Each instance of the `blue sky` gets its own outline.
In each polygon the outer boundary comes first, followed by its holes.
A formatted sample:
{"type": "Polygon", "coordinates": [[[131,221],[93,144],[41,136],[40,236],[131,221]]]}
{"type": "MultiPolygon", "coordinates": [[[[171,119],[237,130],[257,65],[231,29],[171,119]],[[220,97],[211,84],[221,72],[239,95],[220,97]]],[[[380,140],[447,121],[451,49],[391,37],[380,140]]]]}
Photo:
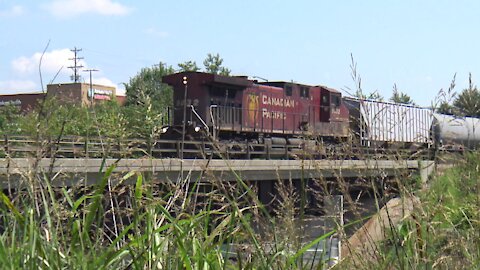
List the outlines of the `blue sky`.
{"type": "MultiPolygon", "coordinates": [[[[284,80],[316,85],[320,84],[342,90],[354,87],[350,67],[352,54],[357,64],[357,72],[361,75],[363,92],[377,92],[390,98],[393,86],[408,94],[420,105],[429,106],[440,89],[447,89],[456,72],[456,90],[460,91],[468,85],[468,73],[472,72],[474,83],[480,74],[479,38],[480,34],[480,2],[432,0],[416,1],[255,1],[192,1],[74,0],[0,1],[0,94],[41,91],[38,64],[41,53],[50,41],[42,63],[42,74],[45,85],[61,70],[54,83],[68,82],[72,72],[67,67],[74,64],[67,59],[74,56],[68,49],[81,48],[84,68],[95,68],[101,70],[93,74],[93,81],[120,87],[142,68],[164,62],[175,67],[177,63],[193,59],[200,66],[208,53],[219,53],[234,75],[258,76],[272,80],[284,80]]],[[[88,82],[88,74],[83,72],[84,80],[88,82]]]]}

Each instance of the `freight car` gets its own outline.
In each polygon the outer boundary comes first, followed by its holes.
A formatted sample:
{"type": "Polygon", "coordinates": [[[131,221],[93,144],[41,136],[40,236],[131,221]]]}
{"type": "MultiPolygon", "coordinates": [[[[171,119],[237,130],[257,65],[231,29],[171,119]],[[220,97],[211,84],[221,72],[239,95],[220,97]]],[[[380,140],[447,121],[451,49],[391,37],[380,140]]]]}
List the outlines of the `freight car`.
{"type": "Polygon", "coordinates": [[[350,128],[355,136],[355,141],[362,146],[373,148],[395,148],[412,149],[427,148],[431,147],[433,143],[431,133],[432,120],[433,120],[432,110],[410,105],[387,102],[368,100],[364,100],[348,97],[343,100],[349,110],[351,122],[350,128]]]}
{"type": "Polygon", "coordinates": [[[433,116],[432,129],[432,133],[437,149],[449,151],[462,151],[466,149],[478,149],[480,145],[480,119],[471,117],[456,117],[449,115],[434,113],[433,116]]]}

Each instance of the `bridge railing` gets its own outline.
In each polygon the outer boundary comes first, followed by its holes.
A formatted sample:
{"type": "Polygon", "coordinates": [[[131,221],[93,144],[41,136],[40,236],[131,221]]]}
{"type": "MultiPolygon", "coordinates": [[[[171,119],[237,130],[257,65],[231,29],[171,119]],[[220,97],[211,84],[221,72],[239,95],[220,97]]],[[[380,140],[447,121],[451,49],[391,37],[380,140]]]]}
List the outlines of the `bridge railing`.
{"type": "Polygon", "coordinates": [[[307,142],[296,144],[286,144],[239,142],[215,142],[207,140],[201,141],[187,141],[183,143],[178,140],[153,140],[129,138],[127,139],[73,136],[65,136],[58,138],[36,138],[29,136],[14,136],[4,135],[0,140],[0,158],[11,157],[37,157],[80,158],[140,158],[144,157],[163,158],[169,157],[200,158],[223,158],[252,159],[256,158],[267,159],[285,159],[334,157],[342,159],[350,159],[358,157],[381,158],[393,157],[406,159],[421,158],[431,153],[423,151],[411,151],[407,149],[378,149],[348,146],[348,149],[343,149],[344,145],[324,145],[307,142]]]}
{"type": "Polygon", "coordinates": [[[35,138],[30,136],[10,135],[4,135],[0,140],[0,157],[58,157],[79,158],[116,157],[120,158],[157,157],[180,157],[183,150],[183,156],[187,158],[199,158],[212,156],[214,158],[262,158],[266,159],[275,158],[290,158],[291,154],[298,153],[302,149],[297,145],[285,145],[265,144],[245,142],[223,142],[201,141],[187,141],[183,142],[176,140],[117,139],[109,138],[70,136],[65,136],[58,138],[35,138]]]}

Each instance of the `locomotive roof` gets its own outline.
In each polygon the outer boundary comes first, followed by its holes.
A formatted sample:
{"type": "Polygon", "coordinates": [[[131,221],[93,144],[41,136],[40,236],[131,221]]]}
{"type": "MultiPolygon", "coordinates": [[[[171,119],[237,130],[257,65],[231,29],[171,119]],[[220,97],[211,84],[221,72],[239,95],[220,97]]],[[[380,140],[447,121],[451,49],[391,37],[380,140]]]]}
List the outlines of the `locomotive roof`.
{"type": "Polygon", "coordinates": [[[198,84],[225,86],[243,88],[249,87],[255,83],[258,84],[263,85],[283,88],[287,85],[303,87],[318,87],[334,93],[340,93],[338,90],[321,85],[315,86],[291,82],[281,81],[275,81],[259,82],[250,80],[245,76],[226,76],[209,73],[201,72],[180,72],[162,77],[163,82],[173,86],[176,85],[183,85],[183,77],[186,77],[189,82],[193,81],[198,84]]]}
{"type": "Polygon", "coordinates": [[[321,85],[320,85],[317,87],[323,88],[331,92],[337,93],[341,93],[341,92],[335,89],[321,85]]]}
{"type": "Polygon", "coordinates": [[[265,82],[258,82],[258,84],[265,85],[273,86],[278,87],[284,87],[286,85],[294,85],[303,86],[312,87],[310,86],[301,84],[292,82],[280,81],[267,81],[265,82]]]}
{"type": "Polygon", "coordinates": [[[282,81],[269,81],[267,82],[258,82],[258,84],[265,85],[273,86],[278,87],[283,87],[286,85],[295,85],[303,87],[317,87],[325,89],[331,92],[337,93],[341,93],[338,90],[321,85],[315,86],[307,85],[298,83],[282,81]]]}
{"type": "Polygon", "coordinates": [[[183,77],[187,77],[187,81],[194,81],[197,83],[212,85],[217,85],[236,86],[242,88],[247,87],[253,84],[253,82],[244,77],[226,76],[209,73],[199,72],[181,72],[162,77],[162,81],[170,85],[178,85],[183,84],[183,77]]]}

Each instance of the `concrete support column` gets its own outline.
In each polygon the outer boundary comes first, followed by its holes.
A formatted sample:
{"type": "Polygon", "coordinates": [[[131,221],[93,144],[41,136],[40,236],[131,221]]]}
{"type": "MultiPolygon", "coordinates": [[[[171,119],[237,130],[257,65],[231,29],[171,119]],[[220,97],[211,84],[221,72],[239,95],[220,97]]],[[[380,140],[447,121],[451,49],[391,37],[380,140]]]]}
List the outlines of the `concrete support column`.
{"type": "Polygon", "coordinates": [[[419,163],[419,167],[418,165],[421,180],[423,185],[425,185],[428,181],[429,176],[435,171],[435,162],[430,160],[420,160],[419,163]]]}

